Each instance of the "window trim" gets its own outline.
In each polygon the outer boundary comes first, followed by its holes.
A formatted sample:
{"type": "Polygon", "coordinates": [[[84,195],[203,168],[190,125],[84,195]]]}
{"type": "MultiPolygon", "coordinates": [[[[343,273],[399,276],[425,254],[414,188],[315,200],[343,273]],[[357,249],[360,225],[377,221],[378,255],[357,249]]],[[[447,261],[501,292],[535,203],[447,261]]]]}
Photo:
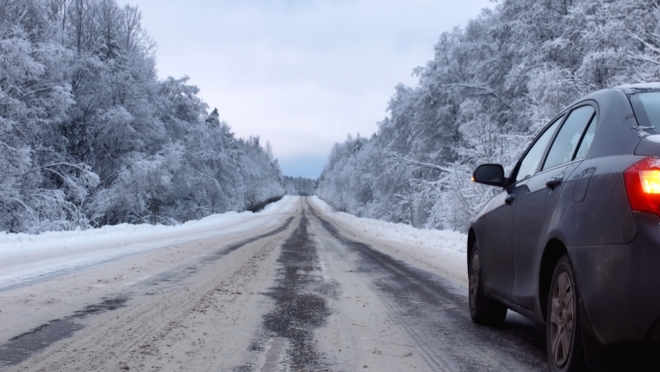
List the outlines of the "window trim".
{"type": "MultiPolygon", "coordinates": [[[[597,126],[597,122],[598,114],[595,110],[592,116],[584,130],[580,139],[576,147],[573,155],[571,159],[571,161],[579,160],[580,159],[584,159],[586,156],[578,159],[577,156],[578,153],[585,137],[587,133],[591,128],[592,123],[594,126],[594,131],[596,130],[595,126],[597,126]]],[[[587,148],[587,154],[591,147],[590,145],[588,150],[587,148]]],[[[594,133],[594,139],[595,137],[595,131],[594,133]]]]}
{"type": "Polygon", "coordinates": [[[556,168],[556,167],[573,162],[578,150],[583,138],[591,123],[598,114],[597,105],[592,104],[591,101],[584,101],[570,107],[566,112],[566,115],[557,131],[551,140],[551,142],[544,154],[542,163],[539,168],[539,170],[545,171],[556,168]],[[549,153],[553,146],[557,136],[565,124],[567,118],[576,110],[586,106],[591,106],[594,110],[594,112],[587,123],[582,133],[579,141],[576,148],[571,156],[571,158],[568,162],[561,163],[546,169],[543,169],[547,160],[549,153]]]}
{"type": "Polygon", "coordinates": [[[550,144],[544,151],[541,157],[542,160],[537,167],[532,175],[533,176],[538,173],[538,171],[544,162],[548,150],[554,142],[554,139],[561,128],[567,116],[567,112],[570,110],[564,110],[557,115],[551,120],[547,123],[543,130],[539,132],[532,143],[528,146],[524,153],[519,157],[518,161],[511,174],[509,178],[510,180],[514,180],[513,184],[516,184],[529,178],[529,177],[522,180],[515,179],[518,175],[519,169],[522,163],[522,162],[534,146],[543,135],[555,122],[559,121],[559,125],[556,132],[554,133],[549,142],[550,144]]]}

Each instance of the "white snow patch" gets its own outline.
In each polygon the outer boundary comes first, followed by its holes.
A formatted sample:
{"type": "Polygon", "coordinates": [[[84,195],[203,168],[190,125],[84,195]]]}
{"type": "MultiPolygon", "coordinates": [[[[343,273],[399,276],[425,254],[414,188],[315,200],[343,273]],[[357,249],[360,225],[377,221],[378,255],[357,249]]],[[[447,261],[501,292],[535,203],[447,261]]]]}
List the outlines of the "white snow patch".
{"type": "Polygon", "coordinates": [[[653,135],[649,135],[644,138],[647,140],[656,143],[660,143],[660,134],[655,134],[653,135]]]}

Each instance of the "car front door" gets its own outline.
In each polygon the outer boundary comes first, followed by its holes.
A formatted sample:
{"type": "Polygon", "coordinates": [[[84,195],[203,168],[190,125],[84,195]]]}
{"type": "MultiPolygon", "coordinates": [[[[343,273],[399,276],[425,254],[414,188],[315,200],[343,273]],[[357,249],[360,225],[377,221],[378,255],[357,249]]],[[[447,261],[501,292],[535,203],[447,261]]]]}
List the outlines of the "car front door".
{"type": "Polygon", "coordinates": [[[492,202],[493,207],[488,212],[486,216],[486,232],[482,243],[481,256],[484,284],[489,290],[506,299],[512,300],[512,290],[514,282],[514,261],[512,249],[513,220],[514,214],[514,203],[518,195],[526,193],[526,182],[529,177],[534,174],[539,167],[548,146],[561,121],[561,117],[551,123],[528,149],[518,163],[513,173],[520,176],[521,182],[513,184],[503,192],[496,196],[492,202]]]}
{"type": "Polygon", "coordinates": [[[548,226],[565,181],[580,163],[582,159],[577,157],[586,129],[595,117],[596,113],[594,106],[588,104],[577,107],[570,112],[561,126],[551,145],[543,162],[536,173],[518,184],[522,188],[516,196],[514,203],[512,246],[515,275],[512,296],[514,302],[533,311],[535,302],[539,269],[535,262],[539,261],[546,243],[548,226]]]}

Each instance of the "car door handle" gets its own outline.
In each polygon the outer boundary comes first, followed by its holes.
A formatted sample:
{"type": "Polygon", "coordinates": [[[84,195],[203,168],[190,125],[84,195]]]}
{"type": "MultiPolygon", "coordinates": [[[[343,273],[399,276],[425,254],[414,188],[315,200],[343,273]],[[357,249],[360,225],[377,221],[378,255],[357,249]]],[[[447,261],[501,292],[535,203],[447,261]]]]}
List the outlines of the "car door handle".
{"type": "Polygon", "coordinates": [[[510,194],[506,196],[505,201],[506,204],[510,204],[515,200],[516,196],[517,195],[511,194],[510,194]]]}
{"type": "Polygon", "coordinates": [[[563,177],[561,176],[554,176],[556,177],[552,177],[546,182],[546,186],[549,188],[553,189],[557,186],[560,185],[563,181],[563,177]]]}

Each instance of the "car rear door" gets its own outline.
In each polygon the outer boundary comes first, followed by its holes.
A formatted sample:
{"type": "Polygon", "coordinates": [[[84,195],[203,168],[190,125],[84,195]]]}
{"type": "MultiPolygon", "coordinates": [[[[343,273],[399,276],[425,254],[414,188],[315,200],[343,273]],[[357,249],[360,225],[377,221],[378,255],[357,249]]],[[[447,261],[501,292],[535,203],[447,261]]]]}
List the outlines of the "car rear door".
{"type": "Polygon", "coordinates": [[[595,122],[596,110],[592,104],[582,104],[570,111],[554,139],[538,172],[519,184],[520,190],[515,200],[513,220],[512,245],[514,268],[513,302],[533,311],[537,292],[539,269],[538,264],[547,241],[548,225],[565,182],[583,159],[577,155],[585,152],[582,143],[590,123],[595,122]]]}

